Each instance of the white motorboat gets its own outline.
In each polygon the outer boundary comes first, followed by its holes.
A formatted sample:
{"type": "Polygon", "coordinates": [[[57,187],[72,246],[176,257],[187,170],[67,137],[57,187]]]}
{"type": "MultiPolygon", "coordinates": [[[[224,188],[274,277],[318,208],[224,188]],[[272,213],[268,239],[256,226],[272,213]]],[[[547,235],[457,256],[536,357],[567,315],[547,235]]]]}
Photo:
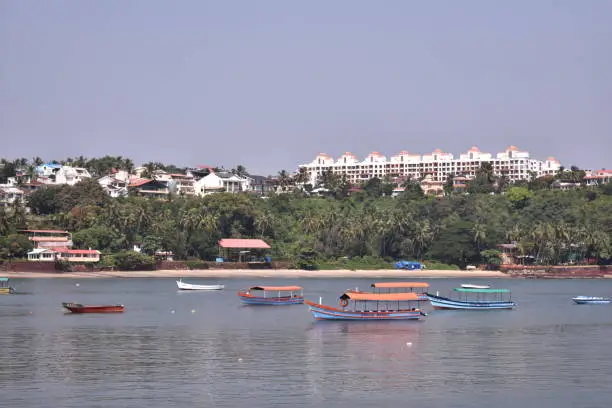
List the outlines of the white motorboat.
{"type": "Polygon", "coordinates": [[[462,289],[463,288],[470,289],[488,289],[491,287],[488,285],[484,285],[466,284],[461,284],[462,289]]]}
{"type": "Polygon", "coordinates": [[[183,282],[182,280],[177,280],[176,282],[179,290],[220,290],[224,289],[224,285],[216,284],[218,285],[197,285],[183,282]]]}
{"type": "Polygon", "coordinates": [[[585,296],[577,296],[571,299],[577,304],[609,304],[611,301],[611,299],[607,297],[585,296]]]}

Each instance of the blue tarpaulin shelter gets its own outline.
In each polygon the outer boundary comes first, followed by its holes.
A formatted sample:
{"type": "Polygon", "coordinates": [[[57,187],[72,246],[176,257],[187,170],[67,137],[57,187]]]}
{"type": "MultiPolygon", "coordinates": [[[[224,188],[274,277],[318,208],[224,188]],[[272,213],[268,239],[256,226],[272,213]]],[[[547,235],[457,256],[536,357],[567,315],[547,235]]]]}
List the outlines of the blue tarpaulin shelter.
{"type": "Polygon", "coordinates": [[[425,266],[419,262],[413,261],[408,261],[402,260],[395,263],[395,268],[398,269],[406,269],[411,270],[420,269],[424,269],[425,266]]]}

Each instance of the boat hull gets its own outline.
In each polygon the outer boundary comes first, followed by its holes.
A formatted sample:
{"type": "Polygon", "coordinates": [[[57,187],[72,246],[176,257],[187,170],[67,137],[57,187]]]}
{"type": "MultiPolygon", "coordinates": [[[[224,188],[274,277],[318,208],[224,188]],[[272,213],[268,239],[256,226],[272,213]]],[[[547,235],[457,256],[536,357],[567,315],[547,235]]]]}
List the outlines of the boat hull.
{"type": "Polygon", "coordinates": [[[260,305],[279,306],[288,305],[303,304],[305,299],[301,296],[297,296],[269,297],[259,297],[244,293],[239,292],[238,295],[240,299],[243,304],[252,305],[260,305]]]}
{"type": "Polygon", "coordinates": [[[70,303],[62,303],[62,306],[69,311],[74,314],[102,313],[124,313],[124,305],[110,305],[92,306],[70,303]]]}
{"type": "Polygon", "coordinates": [[[596,297],[576,297],[571,299],[575,302],[574,303],[581,305],[588,304],[610,304],[611,302],[612,301],[608,298],[596,297]]]}
{"type": "Polygon", "coordinates": [[[14,289],[12,287],[9,287],[5,288],[0,288],[0,295],[5,294],[12,294],[14,293],[14,289]]]}
{"type": "Polygon", "coordinates": [[[484,285],[466,284],[461,284],[462,289],[463,288],[476,289],[488,289],[491,287],[488,285],[484,285]]]}
{"type": "Polygon", "coordinates": [[[427,295],[434,309],[443,310],[496,310],[513,309],[516,305],[516,303],[511,301],[461,301],[433,295],[427,295]]]}
{"type": "Polygon", "coordinates": [[[224,289],[224,285],[196,285],[187,283],[180,281],[176,281],[178,289],[181,290],[220,290],[224,289]]]}
{"type": "Polygon", "coordinates": [[[340,309],[318,304],[307,301],[305,303],[309,306],[313,317],[316,320],[343,320],[366,321],[378,321],[385,320],[389,321],[394,320],[418,320],[425,314],[418,310],[379,311],[353,311],[340,309]]]}

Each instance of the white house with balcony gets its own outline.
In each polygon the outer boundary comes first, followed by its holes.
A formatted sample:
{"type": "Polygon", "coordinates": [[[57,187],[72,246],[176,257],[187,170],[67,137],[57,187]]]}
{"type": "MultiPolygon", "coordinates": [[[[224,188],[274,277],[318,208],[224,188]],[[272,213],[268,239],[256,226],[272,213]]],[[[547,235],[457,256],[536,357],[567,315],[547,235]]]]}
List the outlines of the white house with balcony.
{"type": "Polygon", "coordinates": [[[27,253],[28,259],[29,261],[46,262],[52,262],[57,259],[58,253],[52,249],[44,248],[34,248],[33,250],[27,253]]]}
{"type": "Polygon", "coordinates": [[[101,253],[97,250],[87,249],[72,249],[60,248],[56,249],[40,248],[36,248],[29,252],[28,253],[28,261],[49,262],[57,260],[61,260],[69,262],[75,262],[92,263],[99,262],[101,253]]]}
{"type": "Polygon", "coordinates": [[[55,176],[55,184],[61,184],[74,185],[78,183],[87,179],[91,179],[91,175],[87,169],[83,168],[74,167],[68,166],[62,166],[57,172],[55,176]]]}
{"type": "Polygon", "coordinates": [[[107,175],[98,179],[98,182],[107,193],[113,198],[124,197],[128,195],[128,189],[129,181],[116,178],[115,175],[107,175]]]}
{"type": "Polygon", "coordinates": [[[222,192],[236,193],[249,191],[250,187],[249,178],[236,175],[229,172],[220,172],[216,173],[211,173],[195,182],[193,183],[195,194],[202,196],[213,193],[222,192]]]}
{"type": "Polygon", "coordinates": [[[24,192],[20,189],[11,185],[0,185],[0,206],[4,206],[12,204],[18,201],[23,202],[24,192]]]}

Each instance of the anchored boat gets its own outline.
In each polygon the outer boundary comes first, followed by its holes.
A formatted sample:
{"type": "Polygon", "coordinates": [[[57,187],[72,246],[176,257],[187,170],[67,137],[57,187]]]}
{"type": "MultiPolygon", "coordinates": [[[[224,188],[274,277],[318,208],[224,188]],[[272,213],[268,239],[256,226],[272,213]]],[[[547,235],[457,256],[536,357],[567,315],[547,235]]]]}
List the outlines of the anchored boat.
{"type": "Polygon", "coordinates": [[[304,303],[303,288],[299,286],[255,286],[245,290],[241,290],[237,293],[240,299],[244,304],[255,305],[285,305],[300,304],[304,303]]]}
{"type": "Polygon", "coordinates": [[[13,294],[14,292],[14,288],[13,288],[9,285],[10,279],[7,277],[0,277],[0,294],[13,294]]]}
{"type": "MultiPolygon", "coordinates": [[[[407,293],[409,292],[417,294],[423,301],[429,301],[426,292],[427,288],[429,288],[429,284],[425,282],[377,282],[371,284],[374,293],[382,294],[387,293],[407,293]]],[[[369,292],[363,292],[356,289],[354,290],[349,289],[344,293],[371,293],[369,292]]]]}
{"type": "Polygon", "coordinates": [[[71,312],[76,314],[95,313],[120,313],[124,312],[124,305],[85,305],[74,303],[62,303],[62,306],[71,312]]]}
{"type": "Polygon", "coordinates": [[[336,307],[328,306],[306,300],[305,302],[309,307],[314,319],[319,320],[358,320],[362,321],[385,320],[417,320],[426,315],[420,308],[420,304],[424,299],[419,294],[410,292],[396,293],[370,293],[364,292],[348,291],[339,298],[340,308],[336,307]]]}
{"type": "Polygon", "coordinates": [[[461,284],[462,289],[463,288],[474,289],[489,289],[490,287],[489,285],[485,285],[467,284],[461,284]]]}
{"type": "Polygon", "coordinates": [[[481,289],[471,288],[460,288],[455,288],[454,291],[458,296],[455,298],[444,297],[427,293],[427,295],[432,305],[436,309],[474,310],[488,310],[511,309],[515,307],[516,303],[511,300],[511,293],[509,289],[499,289],[485,288],[481,289]]]}
{"type": "Polygon", "coordinates": [[[216,284],[218,285],[202,285],[190,284],[182,281],[182,279],[180,279],[176,281],[179,290],[220,290],[224,289],[224,285],[216,284]]]}
{"type": "Polygon", "coordinates": [[[571,299],[575,302],[575,303],[580,305],[587,304],[608,304],[612,301],[609,297],[605,297],[585,296],[577,296],[571,299]]]}

